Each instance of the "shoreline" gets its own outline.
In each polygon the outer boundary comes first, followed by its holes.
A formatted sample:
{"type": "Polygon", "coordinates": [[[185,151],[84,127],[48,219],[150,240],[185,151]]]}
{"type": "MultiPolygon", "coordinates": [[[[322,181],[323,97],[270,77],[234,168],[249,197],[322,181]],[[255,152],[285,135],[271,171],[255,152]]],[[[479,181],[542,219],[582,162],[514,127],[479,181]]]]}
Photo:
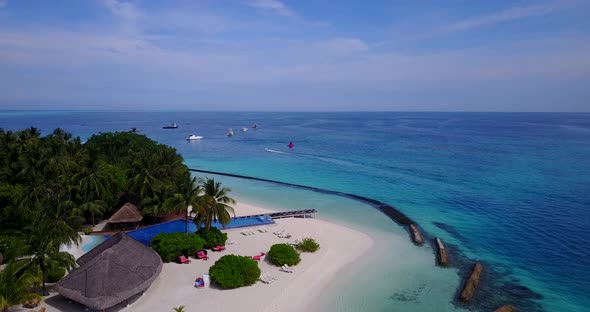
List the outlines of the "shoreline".
{"type": "MultiPolygon", "coordinates": [[[[125,303],[115,306],[107,311],[143,311],[148,310],[167,311],[178,306],[185,306],[185,311],[194,311],[198,309],[222,311],[236,310],[251,311],[300,311],[315,304],[321,297],[322,292],[329,287],[338,273],[358,262],[375,243],[374,239],[367,234],[342,225],[314,218],[286,218],[275,220],[276,224],[249,228],[256,233],[251,236],[245,236],[239,233],[248,228],[241,228],[222,230],[228,234],[228,242],[234,242],[223,252],[209,252],[210,259],[207,261],[192,259],[190,264],[165,263],[159,276],[143,295],[129,301],[130,305],[125,308],[125,303]],[[233,289],[221,290],[214,285],[203,289],[193,288],[194,278],[208,272],[208,268],[223,255],[232,254],[252,256],[262,252],[267,252],[272,244],[289,242],[311,236],[322,246],[316,253],[301,253],[301,263],[293,267],[295,273],[285,273],[265,259],[258,264],[262,273],[268,272],[279,279],[273,283],[268,285],[260,282],[250,286],[233,289]],[[292,235],[291,239],[279,238],[271,232],[284,230],[292,235]],[[257,229],[265,227],[269,231],[261,234],[257,229]]],[[[238,197],[238,203],[234,206],[237,216],[265,213],[278,211],[269,208],[242,202],[238,197]]],[[[47,311],[61,311],[68,299],[58,297],[53,293],[42,305],[48,307],[47,311]]],[[[78,304],[67,304],[67,311],[84,311],[84,307],[78,304]]],[[[83,243],[76,249],[81,249],[83,243]]]]}

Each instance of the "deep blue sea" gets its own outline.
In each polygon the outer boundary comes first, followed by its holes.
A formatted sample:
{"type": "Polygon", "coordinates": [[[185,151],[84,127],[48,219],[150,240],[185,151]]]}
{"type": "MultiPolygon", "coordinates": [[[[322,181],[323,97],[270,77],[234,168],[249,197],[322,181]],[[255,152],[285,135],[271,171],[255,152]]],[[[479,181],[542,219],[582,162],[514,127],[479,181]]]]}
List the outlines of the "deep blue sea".
{"type": "MultiPolygon", "coordinates": [[[[150,113],[138,112],[0,112],[0,127],[6,130],[18,130],[35,125],[46,135],[58,126],[85,140],[95,133],[110,131],[126,131],[133,127],[154,140],[177,148],[189,167],[258,177],[352,193],[377,199],[397,207],[417,222],[430,237],[441,237],[452,247],[456,268],[443,271],[448,285],[437,285],[433,274],[439,274],[433,260],[423,268],[417,267],[408,280],[422,279],[410,298],[397,290],[381,293],[376,288],[371,291],[373,304],[368,310],[390,311],[402,305],[407,309],[436,311],[458,309],[487,310],[505,301],[515,304],[522,311],[589,311],[590,304],[590,113],[258,113],[216,112],[150,113]],[[460,276],[476,259],[486,265],[480,304],[456,306],[452,295],[461,282],[460,276]],[[186,136],[192,133],[203,136],[201,141],[185,141],[186,136]],[[160,127],[174,122],[180,126],[177,130],[165,130],[160,127]],[[235,136],[226,137],[226,128],[233,128],[235,136]],[[291,150],[286,145],[291,141],[295,144],[291,150]],[[241,127],[250,127],[247,132],[240,132],[241,127]],[[256,122],[258,129],[250,128],[256,122]],[[444,300],[440,306],[435,300],[444,300]]],[[[403,229],[384,217],[373,208],[360,204],[351,209],[329,196],[298,190],[290,191],[278,186],[219,177],[234,188],[235,194],[252,202],[281,202],[282,207],[315,208],[340,222],[403,234],[403,229]]],[[[430,257],[430,246],[407,248],[430,257]]],[[[382,288],[394,283],[385,281],[374,283],[382,288]]],[[[350,299],[333,298],[348,306],[350,299]]],[[[356,290],[350,290],[351,296],[364,296],[356,290]]],[[[393,270],[395,263],[389,263],[387,269],[393,270]]]]}

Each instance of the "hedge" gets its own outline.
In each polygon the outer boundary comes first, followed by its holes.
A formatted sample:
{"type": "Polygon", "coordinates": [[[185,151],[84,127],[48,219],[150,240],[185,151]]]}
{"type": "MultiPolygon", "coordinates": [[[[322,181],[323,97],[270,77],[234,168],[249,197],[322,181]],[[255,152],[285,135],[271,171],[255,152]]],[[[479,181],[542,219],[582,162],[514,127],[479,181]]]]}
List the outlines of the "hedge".
{"type": "Polygon", "coordinates": [[[236,288],[253,284],[260,278],[261,272],[257,262],[250,257],[233,255],[225,255],[215,262],[215,263],[209,270],[209,274],[212,280],[223,288],[225,289],[230,288],[236,288]]]}
{"type": "Polygon", "coordinates": [[[208,232],[205,228],[201,228],[195,233],[205,240],[205,248],[212,248],[216,246],[225,246],[228,237],[227,233],[223,233],[218,228],[212,227],[208,232]]]}
{"type": "Polygon", "coordinates": [[[169,262],[174,261],[177,256],[182,255],[188,256],[190,255],[194,255],[197,250],[203,249],[205,242],[201,237],[195,234],[173,233],[160,233],[151,240],[151,246],[160,256],[164,262],[169,262]]]}
{"type": "Polygon", "coordinates": [[[298,264],[301,260],[299,254],[292,246],[285,244],[276,244],[271,247],[268,256],[270,260],[274,265],[281,266],[285,264],[289,265],[289,266],[298,264]]]}

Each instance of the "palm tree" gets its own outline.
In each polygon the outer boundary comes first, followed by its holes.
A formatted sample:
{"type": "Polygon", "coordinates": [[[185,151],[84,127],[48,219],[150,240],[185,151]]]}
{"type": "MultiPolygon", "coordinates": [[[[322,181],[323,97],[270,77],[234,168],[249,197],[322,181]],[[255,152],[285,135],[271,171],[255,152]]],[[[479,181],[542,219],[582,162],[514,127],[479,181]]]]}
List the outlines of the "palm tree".
{"type": "Polygon", "coordinates": [[[201,205],[201,199],[200,194],[202,189],[198,182],[201,182],[194,176],[191,180],[190,173],[186,173],[186,177],[185,175],[176,186],[175,192],[173,196],[168,199],[164,204],[168,208],[173,211],[180,211],[185,210],[185,234],[188,234],[188,207],[191,206],[198,209],[201,205]]]}
{"type": "Polygon", "coordinates": [[[47,295],[45,283],[47,278],[47,274],[51,268],[62,267],[69,270],[75,268],[75,258],[67,252],[60,252],[59,248],[61,244],[70,244],[77,241],[73,241],[71,237],[72,236],[71,229],[63,220],[59,220],[50,221],[46,219],[38,222],[24,229],[24,241],[20,253],[31,257],[18,260],[19,264],[25,262],[29,272],[40,272],[42,279],[42,291],[43,295],[47,295]]]}
{"type": "Polygon", "coordinates": [[[19,274],[15,264],[10,262],[0,273],[0,309],[2,312],[6,312],[10,306],[19,304],[27,300],[30,300],[36,298],[40,298],[40,296],[34,293],[29,293],[28,290],[32,285],[39,282],[39,277],[29,272],[24,272],[23,274],[19,274]]]}
{"type": "Polygon", "coordinates": [[[201,185],[205,194],[201,196],[200,204],[195,219],[195,221],[200,228],[204,223],[206,231],[209,231],[213,221],[219,221],[224,226],[231,221],[230,211],[235,216],[234,208],[228,204],[236,204],[235,200],[226,195],[232,190],[226,187],[221,187],[221,183],[216,181],[212,178],[207,178],[201,185]]]}
{"type": "Polygon", "coordinates": [[[73,208],[72,214],[78,216],[84,216],[85,211],[86,212],[90,213],[91,217],[92,226],[96,225],[95,218],[97,215],[100,216],[105,212],[107,208],[107,204],[102,200],[94,200],[92,201],[86,202],[82,204],[77,208],[73,208]]]}

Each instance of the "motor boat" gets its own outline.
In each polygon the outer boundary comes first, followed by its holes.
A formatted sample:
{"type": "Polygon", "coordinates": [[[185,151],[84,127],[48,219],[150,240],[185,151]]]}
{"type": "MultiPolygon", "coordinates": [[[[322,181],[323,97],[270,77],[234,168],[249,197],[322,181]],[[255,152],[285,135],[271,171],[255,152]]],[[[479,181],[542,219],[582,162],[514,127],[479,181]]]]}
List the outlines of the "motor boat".
{"type": "Polygon", "coordinates": [[[258,126],[255,122],[252,127],[253,129],[257,129],[258,127],[258,126]]]}
{"type": "Polygon", "coordinates": [[[190,141],[193,140],[198,140],[203,139],[203,136],[199,136],[192,134],[190,135],[189,135],[186,139],[190,141]]]}
{"type": "Polygon", "coordinates": [[[230,137],[234,135],[234,133],[232,129],[230,127],[227,131],[227,136],[230,137]]]}
{"type": "Polygon", "coordinates": [[[247,132],[248,130],[248,128],[244,127],[240,130],[243,132],[247,132]]]}
{"type": "Polygon", "coordinates": [[[164,126],[161,128],[166,129],[174,129],[178,128],[177,124],[173,122],[171,125],[167,126],[164,126]]]}

